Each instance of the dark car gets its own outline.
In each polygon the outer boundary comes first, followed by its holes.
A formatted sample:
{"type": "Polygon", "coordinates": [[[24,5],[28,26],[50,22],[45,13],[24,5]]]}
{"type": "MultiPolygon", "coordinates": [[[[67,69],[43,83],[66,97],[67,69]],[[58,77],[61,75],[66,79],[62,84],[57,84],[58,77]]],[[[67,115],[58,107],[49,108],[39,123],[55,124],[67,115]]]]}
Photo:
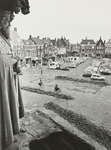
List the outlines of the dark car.
{"type": "Polygon", "coordinates": [[[44,66],[45,66],[49,63],[46,61],[41,64],[44,66]]]}
{"type": "Polygon", "coordinates": [[[100,73],[104,75],[111,75],[111,70],[109,69],[103,69],[99,71],[101,72],[100,73]]]}
{"type": "Polygon", "coordinates": [[[92,73],[92,71],[90,70],[85,70],[83,73],[83,77],[91,77],[92,73]]]}
{"type": "Polygon", "coordinates": [[[65,66],[67,67],[61,67],[61,70],[69,71],[69,67],[65,66]]]}

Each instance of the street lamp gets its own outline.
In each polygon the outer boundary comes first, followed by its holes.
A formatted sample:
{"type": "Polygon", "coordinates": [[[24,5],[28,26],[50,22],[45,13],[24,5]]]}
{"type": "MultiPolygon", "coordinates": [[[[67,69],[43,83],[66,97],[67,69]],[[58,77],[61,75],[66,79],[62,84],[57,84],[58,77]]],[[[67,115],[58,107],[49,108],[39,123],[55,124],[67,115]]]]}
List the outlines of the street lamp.
{"type": "Polygon", "coordinates": [[[42,66],[42,49],[40,45],[40,49],[41,59],[41,68],[42,66]]]}

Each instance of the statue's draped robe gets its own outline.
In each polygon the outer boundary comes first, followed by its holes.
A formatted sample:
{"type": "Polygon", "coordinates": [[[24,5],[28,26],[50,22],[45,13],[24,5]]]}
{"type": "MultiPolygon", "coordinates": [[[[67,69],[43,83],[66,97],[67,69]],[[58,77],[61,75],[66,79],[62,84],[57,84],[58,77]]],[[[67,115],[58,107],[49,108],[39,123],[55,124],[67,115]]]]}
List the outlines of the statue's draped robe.
{"type": "Polygon", "coordinates": [[[14,135],[19,133],[20,129],[19,117],[20,118],[24,116],[24,109],[23,104],[20,87],[18,77],[16,74],[14,76],[13,67],[13,62],[11,56],[12,55],[6,54],[9,52],[10,54],[10,47],[8,43],[4,40],[3,35],[2,37],[0,33],[0,150],[1,150],[11,145],[14,140],[14,135]]]}

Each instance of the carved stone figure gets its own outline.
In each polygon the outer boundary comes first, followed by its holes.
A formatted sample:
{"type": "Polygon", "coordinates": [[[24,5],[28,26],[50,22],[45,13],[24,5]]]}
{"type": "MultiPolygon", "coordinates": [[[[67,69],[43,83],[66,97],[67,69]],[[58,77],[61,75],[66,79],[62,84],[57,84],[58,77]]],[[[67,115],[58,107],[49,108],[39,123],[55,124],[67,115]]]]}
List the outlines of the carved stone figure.
{"type": "MultiPolygon", "coordinates": [[[[3,150],[9,146],[14,142],[14,138],[16,134],[19,134],[21,130],[20,125],[19,118],[22,118],[24,115],[24,108],[21,91],[19,81],[19,79],[17,74],[18,73],[13,71],[13,64],[17,62],[19,60],[13,59],[12,58],[12,54],[9,40],[10,38],[10,22],[13,20],[14,16],[12,9],[10,10],[7,8],[13,8],[11,7],[6,6],[6,4],[3,4],[7,1],[5,0],[4,1],[4,3],[1,3],[0,8],[0,150],[3,150]]],[[[22,10],[22,6],[21,4],[21,8],[22,10]]]]}

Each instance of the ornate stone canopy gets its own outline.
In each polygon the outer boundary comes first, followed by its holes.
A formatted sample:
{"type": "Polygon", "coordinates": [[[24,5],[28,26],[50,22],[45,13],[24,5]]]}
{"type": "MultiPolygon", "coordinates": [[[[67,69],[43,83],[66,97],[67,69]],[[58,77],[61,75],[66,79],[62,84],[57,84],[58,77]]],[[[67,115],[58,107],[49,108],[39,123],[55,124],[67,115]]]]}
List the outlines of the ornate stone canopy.
{"type": "Polygon", "coordinates": [[[13,13],[14,11],[16,14],[19,13],[21,10],[22,14],[25,14],[23,15],[30,13],[29,8],[30,8],[28,0],[0,0],[0,9],[10,11],[13,13]]]}

